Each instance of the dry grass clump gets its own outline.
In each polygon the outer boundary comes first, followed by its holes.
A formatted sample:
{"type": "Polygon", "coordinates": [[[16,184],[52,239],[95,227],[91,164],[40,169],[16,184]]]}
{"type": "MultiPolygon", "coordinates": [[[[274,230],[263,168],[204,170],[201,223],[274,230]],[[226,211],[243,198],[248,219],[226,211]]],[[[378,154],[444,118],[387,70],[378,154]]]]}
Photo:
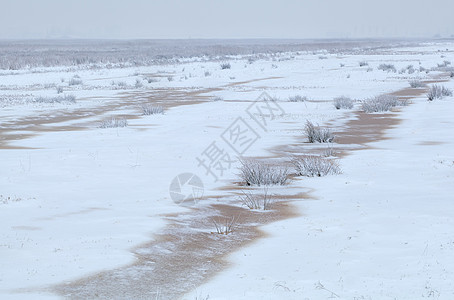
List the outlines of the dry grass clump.
{"type": "Polygon", "coordinates": [[[354,103],[352,99],[348,97],[342,96],[341,96],[333,99],[335,108],[338,109],[352,109],[354,105],[354,103]]]}
{"type": "Polygon", "coordinates": [[[328,175],[333,175],[340,174],[341,172],[339,165],[333,160],[313,155],[305,156],[299,158],[293,158],[292,162],[295,168],[297,175],[301,176],[314,177],[320,177],[328,175]]]}
{"type": "Polygon", "coordinates": [[[424,85],[426,84],[421,81],[417,79],[415,79],[410,81],[409,80],[410,87],[413,88],[418,88],[426,86],[424,85]]]}
{"type": "Polygon", "coordinates": [[[453,91],[443,86],[436,85],[432,85],[434,86],[431,86],[427,95],[428,100],[431,101],[437,99],[441,99],[446,96],[450,97],[451,96],[453,95],[453,91]]]}
{"type": "Polygon", "coordinates": [[[149,115],[160,114],[164,114],[164,108],[161,106],[154,105],[148,104],[144,104],[146,105],[142,105],[142,107],[141,107],[143,115],[149,115]]]}
{"type": "Polygon", "coordinates": [[[279,166],[254,160],[241,160],[240,174],[239,175],[242,180],[244,184],[249,186],[254,185],[260,186],[265,185],[285,185],[288,180],[289,172],[287,167],[279,166]]]}
{"type": "Polygon", "coordinates": [[[323,128],[317,125],[315,125],[311,122],[307,120],[305,126],[304,131],[309,143],[317,143],[315,142],[323,143],[329,143],[334,141],[335,137],[333,133],[328,129],[327,128],[323,128]]]}
{"type": "Polygon", "coordinates": [[[100,122],[99,128],[118,128],[127,127],[128,125],[128,123],[126,119],[125,118],[113,117],[109,118],[111,119],[104,120],[100,122]]]}
{"type": "Polygon", "coordinates": [[[250,209],[252,209],[269,210],[271,207],[273,202],[272,198],[268,196],[268,190],[265,186],[264,191],[265,192],[261,195],[251,193],[253,192],[248,192],[242,191],[243,195],[239,196],[239,198],[242,204],[250,209]]]}
{"type": "Polygon", "coordinates": [[[408,101],[404,99],[399,99],[395,96],[389,95],[380,95],[373,98],[363,101],[362,106],[363,111],[367,113],[381,112],[390,111],[392,108],[400,106],[406,106],[408,105],[408,101]]]}

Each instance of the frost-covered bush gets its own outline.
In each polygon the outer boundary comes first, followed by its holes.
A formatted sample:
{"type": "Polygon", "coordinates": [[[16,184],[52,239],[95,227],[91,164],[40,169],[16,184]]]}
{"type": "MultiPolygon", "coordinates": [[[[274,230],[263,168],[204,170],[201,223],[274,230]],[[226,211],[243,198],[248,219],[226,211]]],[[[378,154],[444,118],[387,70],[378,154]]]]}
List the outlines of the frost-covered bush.
{"type": "Polygon", "coordinates": [[[230,63],[222,63],[220,66],[222,70],[228,69],[232,68],[231,67],[230,63]]]}
{"type": "Polygon", "coordinates": [[[136,79],[135,86],[135,88],[142,88],[143,86],[143,84],[141,80],[140,79],[136,79]]]}
{"type": "Polygon", "coordinates": [[[287,167],[278,166],[253,160],[241,160],[240,174],[239,175],[245,185],[251,186],[252,185],[284,185],[288,181],[288,177],[289,173],[287,167]]]}
{"type": "Polygon", "coordinates": [[[306,96],[296,95],[294,96],[290,96],[288,99],[289,102],[303,102],[307,101],[307,97],[306,96]]]}
{"type": "Polygon", "coordinates": [[[76,77],[71,78],[68,82],[69,87],[70,86],[81,85],[83,84],[83,81],[80,79],[76,77]]]}
{"type": "Polygon", "coordinates": [[[61,86],[57,86],[56,88],[57,94],[59,94],[63,93],[63,87],[61,86]]]}
{"type": "Polygon", "coordinates": [[[368,66],[368,62],[364,61],[360,61],[359,64],[360,67],[367,66],[368,66]]]}
{"type": "Polygon", "coordinates": [[[451,62],[446,60],[444,60],[443,63],[439,64],[437,64],[437,67],[440,68],[446,67],[451,64],[451,62]]]}
{"type": "Polygon", "coordinates": [[[426,84],[421,81],[417,79],[414,79],[409,81],[410,87],[414,88],[418,88],[422,87],[426,86],[424,85],[426,84]]]}
{"type": "Polygon", "coordinates": [[[396,70],[396,69],[394,65],[390,64],[380,64],[377,68],[377,69],[389,72],[394,72],[395,74],[396,70]]]}
{"type": "Polygon", "coordinates": [[[213,99],[213,101],[222,101],[225,99],[219,96],[215,96],[213,99]]]}
{"type": "Polygon", "coordinates": [[[304,132],[307,138],[309,143],[315,143],[317,142],[322,143],[326,143],[333,142],[335,137],[331,131],[329,129],[314,125],[313,123],[307,120],[305,125],[304,132]]]}
{"type": "Polygon", "coordinates": [[[152,105],[148,104],[144,104],[146,105],[142,105],[142,107],[141,107],[143,115],[149,115],[160,114],[164,114],[164,108],[161,106],[152,105]]]}
{"type": "Polygon", "coordinates": [[[126,119],[125,118],[111,117],[110,119],[104,120],[100,123],[99,128],[117,128],[124,127],[128,126],[128,123],[126,119]]]}
{"type": "Polygon", "coordinates": [[[431,101],[435,99],[440,99],[446,96],[450,97],[451,96],[453,95],[453,91],[443,86],[436,85],[432,85],[434,86],[431,86],[427,95],[428,100],[431,101]]]}
{"type": "Polygon", "coordinates": [[[124,89],[127,88],[128,85],[127,84],[125,81],[117,81],[119,82],[112,81],[111,84],[113,86],[115,85],[119,87],[120,88],[124,89]]]}
{"type": "Polygon", "coordinates": [[[395,107],[408,105],[408,101],[399,99],[395,96],[389,95],[380,95],[373,98],[369,99],[368,99],[362,102],[362,109],[367,113],[381,112],[388,111],[395,107]]]}
{"type": "Polygon", "coordinates": [[[343,96],[341,96],[333,99],[335,108],[338,109],[352,109],[354,104],[353,105],[353,101],[351,98],[343,96]]]}
{"type": "Polygon", "coordinates": [[[155,78],[149,77],[151,78],[147,78],[147,82],[150,83],[156,82],[160,81],[156,78],[155,78]]]}
{"type": "Polygon", "coordinates": [[[37,97],[29,101],[29,102],[36,103],[55,104],[53,103],[75,103],[76,101],[76,97],[73,95],[63,95],[65,96],[46,97],[37,97]]]}
{"type": "Polygon", "coordinates": [[[305,156],[298,158],[293,158],[292,162],[295,168],[297,175],[301,176],[314,177],[319,177],[329,175],[334,175],[342,173],[339,166],[334,160],[324,158],[319,156],[309,155],[310,156],[305,156]]]}

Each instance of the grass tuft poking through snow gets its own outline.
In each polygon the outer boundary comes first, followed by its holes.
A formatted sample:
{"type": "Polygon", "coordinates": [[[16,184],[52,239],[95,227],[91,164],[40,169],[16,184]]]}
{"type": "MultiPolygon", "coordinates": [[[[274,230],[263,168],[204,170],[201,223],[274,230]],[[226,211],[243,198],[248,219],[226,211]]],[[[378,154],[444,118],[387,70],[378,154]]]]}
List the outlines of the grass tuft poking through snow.
{"type": "Polygon", "coordinates": [[[83,84],[83,81],[80,79],[76,77],[71,78],[68,82],[69,87],[70,86],[81,85],[83,84]]]}
{"type": "Polygon", "coordinates": [[[330,129],[319,127],[321,126],[315,125],[311,122],[307,120],[305,125],[304,132],[307,138],[309,143],[328,143],[333,142],[335,138],[334,134],[330,131],[330,129]]]}
{"type": "Polygon", "coordinates": [[[300,158],[293,158],[292,162],[295,168],[297,175],[301,176],[314,177],[320,177],[328,175],[332,175],[341,174],[341,171],[338,165],[334,160],[328,159],[318,156],[312,155],[304,156],[300,158]]]}
{"type": "Polygon", "coordinates": [[[111,117],[110,119],[106,120],[104,120],[100,123],[99,128],[118,128],[127,127],[128,125],[128,123],[126,119],[124,118],[111,117]]]}
{"type": "Polygon", "coordinates": [[[268,196],[268,187],[267,189],[265,186],[263,195],[253,194],[252,192],[248,192],[242,191],[243,195],[238,197],[240,200],[242,204],[250,209],[265,210],[269,210],[271,207],[273,202],[271,198],[271,197],[268,196]]]}
{"type": "Polygon", "coordinates": [[[406,106],[408,105],[408,101],[399,99],[395,96],[389,95],[380,95],[373,98],[363,101],[362,106],[363,111],[367,113],[381,112],[390,111],[392,108],[400,106],[406,106]]]}
{"type": "Polygon", "coordinates": [[[160,114],[164,114],[164,108],[161,106],[159,106],[147,104],[146,105],[142,105],[141,107],[143,115],[149,115],[160,114]]]}
{"type": "Polygon", "coordinates": [[[418,88],[426,86],[424,85],[426,84],[421,81],[417,79],[415,79],[410,81],[409,80],[410,87],[413,88],[418,88]]]}
{"type": "Polygon", "coordinates": [[[453,95],[453,91],[443,86],[436,85],[432,85],[434,86],[431,86],[427,95],[427,97],[429,101],[432,101],[436,99],[442,99],[442,98],[447,96],[449,97],[453,95]]]}
{"type": "Polygon", "coordinates": [[[384,71],[396,73],[397,70],[396,69],[394,65],[392,64],[381,64],[376,68],[383,71],[384,71]]]}
{"type": "Polygon", "coordinates": [[[303,102],[307,101],[307,97],[306,96],[296,95],[294,96],[290,96],[288,99],[289,102],[303,102]]]}
{"type": "Polygon", "coordinates": [[[343,96],[341,96],[333,99],[335,108],[338,109],[352,109],[353,107],[353,101],[351,98],[343,96]]]}
{"type": "Polygon", "coordinates": [[[237,222],[237,218],[234,216],[230,217],[226,217],[215,219],[213,219],[213,221],[216,231],[212,233],[215,233],[225,235],[227,235],[231,233],[235,230],[237,222]]]}
{"type": "Polygon", "coordinates": [[[265,185],[285,185],[288,180],[289,172],[287,167],[277,166],[273,165],[269,163],[263,163],[258,161],[252,160],[241,160],[240,174],[239,175],[245,185],[249,186],[254,185],[260,186],[265,185]]]}
{"type": "Polygon", "coordinates": [[[47,104],[62,103],[76,103],[76,97],[73,95],[63,95],[65,96],[47,97],[37,97],[30,101],[30,102],[35,103],[43,103],[47,104]]]}
{"type": "Polygon", "coordinates": [[[220,66],[222,70],[228,69],[232,68],[231,67],[230,63],[222,63],[220,66]]]}

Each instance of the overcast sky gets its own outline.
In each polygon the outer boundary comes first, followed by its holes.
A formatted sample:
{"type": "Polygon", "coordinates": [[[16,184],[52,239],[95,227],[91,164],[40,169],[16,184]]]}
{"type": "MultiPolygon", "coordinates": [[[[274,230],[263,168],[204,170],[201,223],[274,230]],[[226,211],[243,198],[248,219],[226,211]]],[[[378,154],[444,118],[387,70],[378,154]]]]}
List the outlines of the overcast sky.
{"type": "Polygon", "coordinates": [[[63,37],[82,38],[118,38],[122,39],[149,38],[346,38],[369,37],[431,37],[438,34],[445,37],[454,35],[454,0],[280,0],[134,0],[123,1],[118,0],[0,0],[0,38],[59,38],[63,37]]]}

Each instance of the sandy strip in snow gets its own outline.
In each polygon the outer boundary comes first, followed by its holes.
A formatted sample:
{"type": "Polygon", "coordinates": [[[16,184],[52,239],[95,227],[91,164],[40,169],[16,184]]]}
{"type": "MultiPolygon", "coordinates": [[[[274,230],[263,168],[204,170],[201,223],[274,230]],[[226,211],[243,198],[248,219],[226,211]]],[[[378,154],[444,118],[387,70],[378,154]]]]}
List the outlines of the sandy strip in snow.
{"type": "MultiPolygon", "coordinates": [[[[271,211],[258,212],[243,208],[239,202],[231,199],[233,194],[239,194],[246,188],[235,182],[220,189],[232,193],[218,198],[226,203],[192,207],[190,213],[169,215],[163,216],[170,224],[156,237],[155,241],[141,245],[132,250],[137,260],[129,265],[91,275],[72,282],[68,282],[46,289],[65,297],[76,299],[98,298],[107,299],[115,298],[148,299],[153,298],[158,291],[161,299],[175,299],[205,282],[228,266],[227,255],[266,235],[259,227],[264,224],[297,216],[291,201],[303,201],[311,198],[310,192],[301,192],[301,188],[289,187],[295,189],[291,196],[276,195],[277,201],[271,211]],[[236,229],[233,234],[221,235],[214,232],[213,219],[236,217],[236,229]]],[[[336,150],[339,156],[347,155],[352,149],[364,149],[368,143],[383,139],[385,131],[400,123],[397,113],[375,114],[367,114],[360,112],[348,112],[356,116],[340,131],[336,132],[336,150]]],[[[268,150],[272,155],[266,158],[278,158],[293,155],[304,155],[307,150],[303,136],[295,136],[295,144],[278,146],[268,150]]],[[[412,89],[408,88],[391,93],[399,97],[409,99],[422,95],[427,89],[412,89]]],[[[187,102],[175,101],[162,101],[162,105],[196,104],[191,100],[187,102]]],[[[207,91],[188,92],[186,99],[195,99],[207,91]]],[[[241,84],[253,81],[248,81],[234,84],[241,84]]],[[[314,147],[309,150],[314,153],[314,147]]],[[[327,149],[320,147],[320,151],[327,149]]]]}

